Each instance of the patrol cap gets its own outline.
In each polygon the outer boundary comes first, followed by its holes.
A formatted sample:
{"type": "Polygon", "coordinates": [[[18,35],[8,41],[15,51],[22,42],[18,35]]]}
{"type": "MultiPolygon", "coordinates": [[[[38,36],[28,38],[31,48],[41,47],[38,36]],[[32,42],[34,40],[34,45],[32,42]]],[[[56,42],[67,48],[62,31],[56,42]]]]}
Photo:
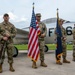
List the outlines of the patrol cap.
{"type": "Polygon", "coordinates": [[[36,13],[36,16],[41,17],[41,14],[40,13],[36,13]]]}
{"type": "Polygon", "coordinates": [[[4,17],[8,16],[7,17],[9,16],[6,12],[4,15],[4,17]]]}

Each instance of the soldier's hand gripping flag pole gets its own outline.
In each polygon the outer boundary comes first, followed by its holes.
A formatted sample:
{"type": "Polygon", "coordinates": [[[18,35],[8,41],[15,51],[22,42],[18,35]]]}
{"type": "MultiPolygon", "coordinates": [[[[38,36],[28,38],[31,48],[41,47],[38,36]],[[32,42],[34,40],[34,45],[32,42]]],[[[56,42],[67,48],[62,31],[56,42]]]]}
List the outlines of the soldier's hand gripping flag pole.
{"type": "Polygon", "coordinates": [[[59,63],[61,61],[62,49],[62,42],[61,37],[62,39],[62,34],[61,29],[59,25],[59,19],[58,8],[57,10],[57,22],[56,27],[56,31],[57,39],[56,37],[57,40],[56,45],[57,43],[56,52],[56,63],[59,63]]]}
{"type": "Polygon", "coordinates": [[[33,2],[33,6],[32,15],[30,27],[29,34],[28,48],[28,56],[31,57],[32,60],[36,62],[38,60],[39,52],[39,48],[38,37],[39,29],[37,29],[38,27],[37,26],[35,14],[34,9],[34,4],[33,2]]]}
{"type": "Polygon", "coordinates": [[[6,44],[6,43],[5,41],[2,47],[1,46],[0,55],[0,65],[2,62],[2,58],[5,52],[6,44]]]}

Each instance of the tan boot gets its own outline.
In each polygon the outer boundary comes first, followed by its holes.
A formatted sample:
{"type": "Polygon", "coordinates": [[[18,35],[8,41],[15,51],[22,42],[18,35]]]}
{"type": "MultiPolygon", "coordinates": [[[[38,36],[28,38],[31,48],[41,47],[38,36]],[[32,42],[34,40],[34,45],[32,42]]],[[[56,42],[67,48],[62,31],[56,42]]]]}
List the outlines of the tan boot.
{"type": "Polygon", "coordinates": [[[2,73],[2,64],[0,64],[0,73],[2,73]]]}
{"type": "Polygon", "coordinates": [[[65,59],[63,59],[63,63],[69,63],[71,62],[65,59]]]}
{"type": "Polygon", "coordinates": [[[12,65],[12,63],[8,65],[10,65],[9,71],[10,70],[12,72],[14,72],[15,71],[12,65]]]}
{"type": "Polygon", "coordinates": [[[60,62],[56,62],[56,64],[62,65],[62,63],[60,62]]]}
{"type": "Polygon", "coordinates": [[[41,62],[40,66],[47,67],[47,65],[43,62],[45,61],[41,61],[41,62]]]}
{"type": "Polygon", "coordinates": [[[33,61],[32,66],[32,68],[36,69],[37,67],[36,62],[33,61]]]}

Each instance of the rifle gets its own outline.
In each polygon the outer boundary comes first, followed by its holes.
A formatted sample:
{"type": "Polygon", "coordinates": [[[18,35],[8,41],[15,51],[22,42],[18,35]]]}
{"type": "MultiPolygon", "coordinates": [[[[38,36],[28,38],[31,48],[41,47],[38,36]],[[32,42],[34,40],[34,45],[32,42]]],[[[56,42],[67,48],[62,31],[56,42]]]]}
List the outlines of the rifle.
{"type": "Polygon", "coordinates": [[[5,50],[6,46],[6,42],[5,41],[0,51],[0,63],[1,65],[3,55],[4,55],[5,50]]]}

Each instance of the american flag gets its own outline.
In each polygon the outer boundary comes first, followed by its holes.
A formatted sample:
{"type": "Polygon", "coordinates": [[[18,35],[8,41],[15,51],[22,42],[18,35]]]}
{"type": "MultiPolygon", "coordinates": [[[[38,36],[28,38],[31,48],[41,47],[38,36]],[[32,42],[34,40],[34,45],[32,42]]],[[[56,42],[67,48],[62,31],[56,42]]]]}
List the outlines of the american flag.
{"type": "Polygon", "coordinates": [[[38,59],[39,53],[39,48],[38,37],[38,33],[40,33],[39,26],[38,27],[38,22],[36,22],[35,12],[34,11],[34,6],[33,8],[32,15],[30,27],[29,37],[28,48],[28,56],[32,58],[33,61],[34,59],[35,63],[38,59]]]}

